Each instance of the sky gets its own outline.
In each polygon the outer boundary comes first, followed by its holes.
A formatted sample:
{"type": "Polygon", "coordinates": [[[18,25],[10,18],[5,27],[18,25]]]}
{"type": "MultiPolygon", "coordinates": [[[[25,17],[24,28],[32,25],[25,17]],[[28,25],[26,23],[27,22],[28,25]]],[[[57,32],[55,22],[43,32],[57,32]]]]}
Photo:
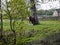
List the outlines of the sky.
{"type": "MultiPolygon", "coordinates": [[[[36,5],[37,10],[43,9],[44,10],[55,9],[56,9],[60,8],[60,5],[58,4],[60,4],[58,0],[57,1],[45,3],[44,4],[40,3],[36,3],[39,5],[36,5]]],[[[6,0],[3,0],[1,1],[5,3],[4,4],[6,3],[4,2],[6,0]]],[[[42,1],[40,0],[39,0],[40,2],[42,1]]],[[[3,7],[5,8],[6,7],[2,6],[3,7]]],[[[9,1],[10,0],[8,0],[8,1],[9,1]]]]}
{"type": "MultiPolygon", "coordinates": [[[[60,5],[59,1],[53,1],[55,2],[50,2],[42,4],[43,3],[38,3],[40,4],[36,6],[37,10],[43,9],[44,10],[55,9],[59,9],[60,7],[59,3],[60,5]]],[[[42,0],[38,0],[40,1],[42,0]]]]}

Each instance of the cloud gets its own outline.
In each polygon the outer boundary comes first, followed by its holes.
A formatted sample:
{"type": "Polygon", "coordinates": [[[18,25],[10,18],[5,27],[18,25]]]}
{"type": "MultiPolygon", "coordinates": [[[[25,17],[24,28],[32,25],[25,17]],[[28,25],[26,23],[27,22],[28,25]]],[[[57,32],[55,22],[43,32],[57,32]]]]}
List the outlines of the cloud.
{"type": "MultiPolygon", "coordinates": [[[[59,1],[50,2],[52,1],[49,2],[44,4],[40,3],[41,4],[36,6],[38,10],[43,9],[44,10],[55,9],[59,9],[60,7],[59,3],[60,5],[59,1]]],[[[42,0],[40,0],[40,1],[41,1],[42,0]]]]}

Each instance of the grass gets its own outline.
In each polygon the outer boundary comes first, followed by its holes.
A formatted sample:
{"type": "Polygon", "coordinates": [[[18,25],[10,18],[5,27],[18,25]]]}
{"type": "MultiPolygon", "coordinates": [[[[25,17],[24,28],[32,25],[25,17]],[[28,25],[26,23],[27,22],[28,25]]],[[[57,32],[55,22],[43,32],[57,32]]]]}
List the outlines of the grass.
{"type": "MultiPolygon", "coordinates": [[[[56,33],[60,32],[60,21],[53,21],[49,20],[51,21],[40,21],[40,25],[36,25],[34,26],[30,23],[28,21],[24,21],[24,25],[22,26],[24,26],[24,30],[28,31],[29,30],[33,30],[34,28],[35,32],[37,29],[37,32],[35,36],[32,38],[35,39],[42,38],[52,34],[55,33],[56,33]]],[[[10,30],[9,21],[10,20],[5,20],[3,21],[4,23],[3,24],[4,30],[10,30]]],[[[20,22],[21,21],[17,21],[16,26],[16,28],[19,28],[19,26],[18,26],[20,22]]],[[[15,30],[18,32],[19,32],[19,29],[15,30]]]]}

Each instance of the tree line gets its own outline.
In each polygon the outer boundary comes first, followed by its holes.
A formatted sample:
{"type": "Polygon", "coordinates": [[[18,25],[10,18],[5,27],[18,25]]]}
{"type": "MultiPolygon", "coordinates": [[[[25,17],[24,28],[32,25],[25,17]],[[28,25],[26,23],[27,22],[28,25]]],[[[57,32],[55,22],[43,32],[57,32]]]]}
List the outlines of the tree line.
{"type": "Polygon", "coordinates": [[[37,13],[39,15],[53,15],[53,10],[38,10],[37,13]]]}

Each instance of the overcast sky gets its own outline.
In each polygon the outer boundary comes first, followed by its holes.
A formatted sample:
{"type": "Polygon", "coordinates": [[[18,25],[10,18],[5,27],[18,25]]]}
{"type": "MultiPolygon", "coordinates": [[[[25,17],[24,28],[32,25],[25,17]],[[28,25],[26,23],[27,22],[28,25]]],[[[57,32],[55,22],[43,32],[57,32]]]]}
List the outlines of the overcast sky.
{"type": "MultiPolygon", "coordinates": [[[[44,10],[48,10],[52,8],[52,9],[56,9],[60,8],[60,7],[59,3],[60,5],[59,1],[53,1],[55,2],[50,2],[42,4],[43,3],[37,3],[40,5],[36,5],[36,7],[38,10],[43,9],[44,10]]],[[[5,3],[4,4],[6,3],[4,2],[6,0],[3,0],[1,1],[5,3]]],[[[40,0],[39,0],[40,2],[42,1],[40,0]]]]}
{"type": "MultiPolygon", "coordinates": [[[[49,2],[44,4],[40,3],[38,3],[40,4],[36,6],[39,11],[41,9],[46,10],[52,9],[56,9],[60,8],[60,7],[59,3],[60,5],[59,1],[55,1],[53,2],[49,2]]],[[[40,0],[39,0],[40,2],[42,1],[40,0]]]]}

